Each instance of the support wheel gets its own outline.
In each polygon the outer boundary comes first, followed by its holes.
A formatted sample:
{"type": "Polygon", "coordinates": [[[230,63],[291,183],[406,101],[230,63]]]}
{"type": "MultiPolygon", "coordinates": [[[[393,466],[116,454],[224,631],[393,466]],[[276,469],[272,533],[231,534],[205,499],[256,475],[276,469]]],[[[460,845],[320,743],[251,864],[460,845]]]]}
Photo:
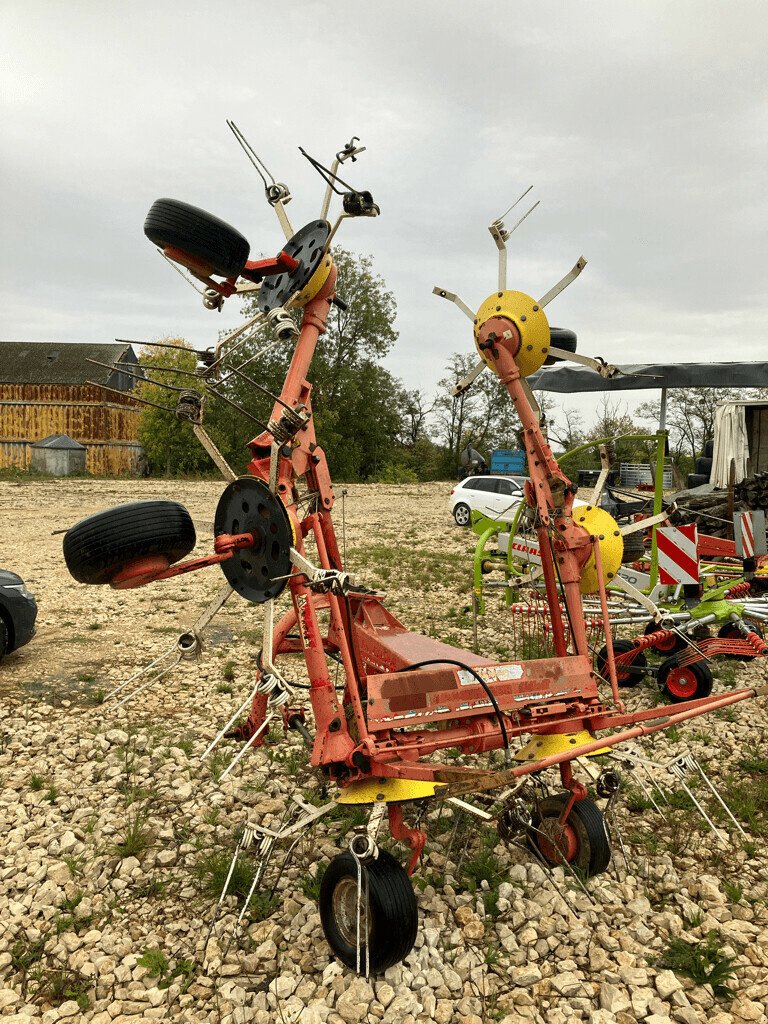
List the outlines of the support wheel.
{"type": "Polygon", "coordinates": [[[709,667],[702,661],[680,667],[675,657],[668,659],[661,664],[658,671],[658,680],[660,688],[666,697],[674,703],[678,703],[706,697],[712,692],[713,678],[709,667]]]}
{"type": "Polygon", "coordinates": [[[453,515],[456,523],[461,527],[469,527],[471,519],[469,506],[464,503],[458,503],[453,510],[453,515]]]}
{"type": "Polygon", "coordinates": [[[170,247],[190,256],[210,274],[216,274],[227,278],[239,276],[248,260],[250,249],[249,243],[239,231],[210,213],[186,203],[171,199],[157,199],[148,212],[144,226],[144,234],[157,246],[163,250],[170,247]]]}
{"type": "MultiPolygon", "coordinates": [[[[745,638],[737,626],[733,623],[727,623],[719,630],[718,635],[721,638],[731,640],[745,640],[745,638]]],[[[730,654],[725,656],[733,660],[742,661],[751,661],[758,655],[754,654],[730,654]]],[[[763,638],[763,633],[760,627],[755,624],[750,624],[751,631],[755,633],[761,638],[763,638]]]]}
{"type": "Polygon", "coordinates": [[[155,558],[169,565],[183,558],[194,548],[196,541],[194,525],[187,509],[178,502],[155,500],[123,504],[88,517],[71,527],[64,536],[63,553],[69,573],[80,583],[95,585],[110,583],[128,563],[145,558],[155,558]]]}
{"type": "MultiPolygon", "coordinates": [[[[676,634],[671,638],[661,643],[655,644],[652,650],[667,655],[673,654],[689,646],[681,637],[676,634]]],[[[648,623],[644,632],[646,636],[656,632],[659,632],[661,628],[654,621],[648,623]]]]}
{"type": "MultiPolygon", "coordinates": [[[[378,856],[363,868],[368,877],[368,935],[365,934],[365,906],[362,902],[360,929],[361,940],[360,963],[364,966],[367,946],[371,973],[380,973],[403,960],[413,948],[417,932],[417,905],[413,887],[403,867],[386,851],[380,850],[378,856]]],[[[351,853],[345,852],[332,859],[322,879],[319,900],[321,922],[325,936],[334,954],[348,967],[355,969],[357,960],[356,938],[357,934],[357,900],[358,896],[357,863],[351,853]]]]}
{"type": "Polygon", "coordinates": [[[550,865],[563,865],[563,859],[589,877],[599,874],[607,869],[611,856],[611,848],[603,814],[594,802],[588,798],[575,802],[565,823],[561,825],[559,819],[570,798],[569,793],[561,793],[540,801],[533,813],[529,843],[550,865]]]}
{"type": "MultiPolygon", "coordinates": [[[[623,640],[618,640],[613,643],[614,656],[637,650],[636,656],[627,663],[616,663],[617,680],[619,687],[627,688],[637,685],[643,677],[648,664],[643,652],[636,649],[633,641],[623,640]]],[[[596,657],[596,668],[598,673],[608,680],[607,648],[603,645],[596,657]]]]}

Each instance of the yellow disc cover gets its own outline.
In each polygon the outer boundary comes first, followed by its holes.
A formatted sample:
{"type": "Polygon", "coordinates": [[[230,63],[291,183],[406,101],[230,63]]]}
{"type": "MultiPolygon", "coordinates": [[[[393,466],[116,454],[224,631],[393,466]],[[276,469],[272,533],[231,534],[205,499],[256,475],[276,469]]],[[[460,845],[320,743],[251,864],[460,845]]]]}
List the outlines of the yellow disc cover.
{"type": "Polygon", "coordinates": [[[496,292],[487,298],[479,308],[474,323],[475,342],[481,357],[491,369],[495,369],[486,352],[479,349],[479,333],[485,321],[494,317],[503,317],[512,321],[518,329],[521,339],[520,349],[514,358],[522,377],[526,377],[538,370],[546,359],[550,344],[550,331],[547,317],[536,300],[524,293],[510,290],[496,292]]]}
{"type": "MultiPolygon", "coordinates": [[[[598,537],[603,571],[606,585],[613,579],[621,565],[623,553],[623,540],[617,523],[607,511],[598,507],[589,505],[572,508],[572,517],[575,524],[587,530],[591,537],[598,537]]],[[[580,590],[582,594],[593,594],[598,592],[599,588],[594,552],[592,552],[582,571],[580,582],[580,590]]]]}

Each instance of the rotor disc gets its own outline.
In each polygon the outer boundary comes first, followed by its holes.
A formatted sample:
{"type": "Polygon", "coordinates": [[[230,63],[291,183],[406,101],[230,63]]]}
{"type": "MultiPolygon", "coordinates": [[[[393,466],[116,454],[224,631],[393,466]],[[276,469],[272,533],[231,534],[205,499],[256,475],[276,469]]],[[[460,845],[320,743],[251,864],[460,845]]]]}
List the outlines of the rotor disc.
{"type": "Polygon", "coordinates": [[[292,271],[265,278],[259,291],[258,300],[258,307],[264,314],[284,305],[294,293],[302,291],[307,285],[322,261],[330,232],[330,225],[325,219],[311,222],[300,229],[283,247],[283,251],[298,261],[298,266],[292,271]]]}
{"type": "Polygon", "coordinates": [[[221,563],[221,568],[230,585],[244,598],[255,603],[262,603],[277,597],[285,587],[292,569],[290,554],[292,539],[291,525],[286,509],[278,497],[262,481],[252,477],[241,477],[229,484],[220,497],[214,521],[214,535],[249,533],[254,536],[255,546],[235,551],[232,557],[221,563]]]}

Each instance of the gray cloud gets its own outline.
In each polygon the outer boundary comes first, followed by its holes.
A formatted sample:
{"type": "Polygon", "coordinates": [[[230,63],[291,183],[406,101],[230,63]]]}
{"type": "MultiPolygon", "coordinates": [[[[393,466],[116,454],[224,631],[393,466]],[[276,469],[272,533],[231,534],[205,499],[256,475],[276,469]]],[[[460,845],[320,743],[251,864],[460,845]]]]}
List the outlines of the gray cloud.
{"type": "Polygon", "coordinates": [[[297,152],[298,143],[325,160],[354,133],[369,147],[348,175],[375,194],[383,216],[344,225],[341,244],[375,255],[377,268],[398,297],[400,339],[387,365],[408,384],[433,390],[450,352],[471,347],[468,322],[430,294],[435,283],[455,290],[476,307],[496,285],[495,249],[486,227],[531,182],[543,203],[512,239],[509,286],[540,295],[584,253],[590,262],[582,277],[552,307],[552,322],[578,330],[581,348],[616,362],[675,357],[681,359],[765,358],[768,321],[764,284],[767,259],[765,5],[758,2],[616,3],[418,2],[251,3],[235,9],[192,2],[136,3],[117,8],[92,2],[5,2],[2,11],[2,216],[3,338],[22,340],[99,340],[183,335],[200,344],[240,318],[232,302],[221,316],[206,312],[195,295],[154,253],[141,232],[145,212],[156,196],[169,195],[199,204],[242,228],[255,251],[275,252],[282,238],[256,178],[223,123],[235,119],[279,179],[288,181],[296,197],[288,209],[297,226],[317,213],[323,186],[297,152]]]}

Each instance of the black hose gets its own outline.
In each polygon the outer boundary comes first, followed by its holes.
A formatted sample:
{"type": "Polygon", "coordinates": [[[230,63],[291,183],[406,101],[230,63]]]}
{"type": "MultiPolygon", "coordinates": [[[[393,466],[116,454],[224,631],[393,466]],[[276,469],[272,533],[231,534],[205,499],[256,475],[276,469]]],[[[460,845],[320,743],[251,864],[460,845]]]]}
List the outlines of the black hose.
{"type": "Polygon", "coordinates": [[[511,758],[509,740],[502,714],[497,701],[485,680],[471,667],[465,663],[454,659],[429,659],[406,666],[395,671],[399,673],[433,665],[445,664],[457,666],[470,673],[481,686],[488,697],[493,707],[503,740],[506,764],[510,764],[511,758]]]}

